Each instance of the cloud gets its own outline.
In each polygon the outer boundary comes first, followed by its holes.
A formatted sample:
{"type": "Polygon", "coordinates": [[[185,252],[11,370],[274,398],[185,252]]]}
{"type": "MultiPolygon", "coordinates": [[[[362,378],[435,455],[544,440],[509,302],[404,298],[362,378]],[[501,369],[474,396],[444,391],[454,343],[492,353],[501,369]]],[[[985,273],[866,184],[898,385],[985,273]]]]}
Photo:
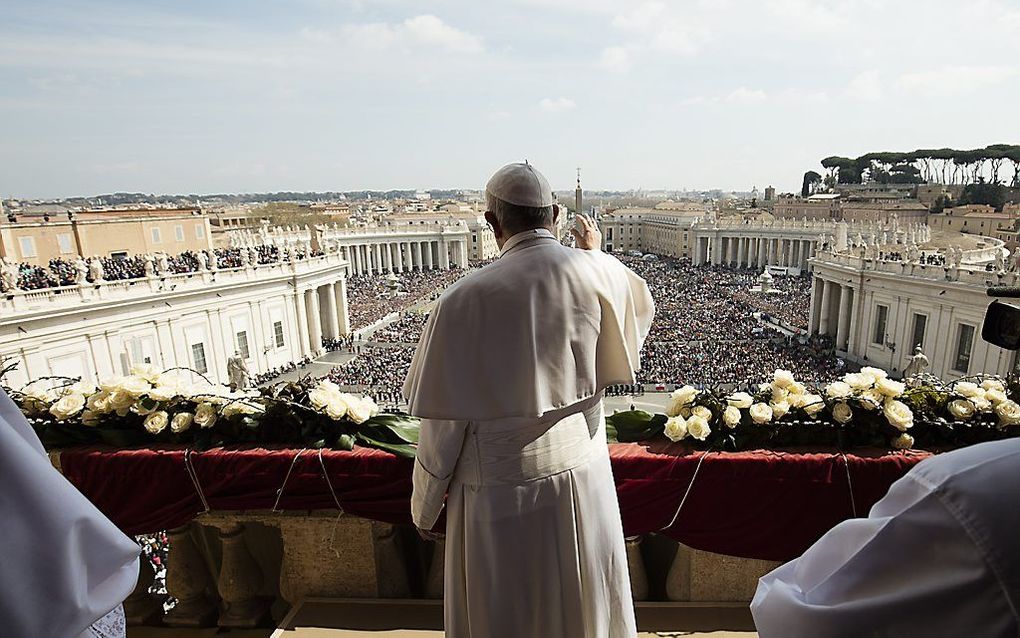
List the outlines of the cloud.
{"type": "Polygon", "coordinates": [[[547,112],[553,113],[569,111],[576,108],[576,103],[571,99],[564,97],[560,97],[558,98],[544,98],[539,103],[539,108],[547,112]]]}
{"type": "Polygon", "coordinates": [[[711,34],[702,15],[686,11],[682,12],[661,2],[655,1],[641,2],[614,16],[611,23],[617,29],[631,35],[634,39],[627,47],[632,50],[643,49],[686,55],[691,55],[699,51],[703,45],[711,39],[711,34]]]}
{"type": "Polygon", "coordinates": [[[601,54],[600,63],[602,67],[612,72],[623,73],[629,71],[632,66],[632,62],[630,53],[626,47],[620,46],[611,46],[604,49],[601,54]]]}
{"type": "Polygon", "coordinates": [[[880,72],[876,70],[868,70],[859,73],[851,79],[845,90],[845,94],[849,97],[868,101],[880,100],[884,94],[880,72]]]}
{"type": "Polygon", "coordinates": [[[963,94],[1007,81],[1017,74],[1017,68],[1004,66],[972,66],[952,65],[933,70],[902,74],[898,80],[897,87],[905,93],[930,97],[938,97],[963,94]]]}
{"type": "Polygon", "coordinates": [[[487,118],[492,121],[497,121],[509,119],[511,117],[511,113],[507,111],[503,110],[498,110],[487,113],[487,118]]]}
{"type": "Polygon", "coordinates": [[[434,15],[425,14],[406,19],[399,23],[375,23],[349,24],[340,29],[338,33],[311,28],[302,29],[301,35],[310,42],[325,44],[341,41],[353,45],[358,48],[375,49],[383,49],[395,46],[418,46],[434,48],[459,53],[477,53],[484,49],[482,38],[449,25],[434,15]]]}
{"type": "Polygon", "coordinates": [[[761,102],[767,99],[767,95],[765,91],[758,89],[748,89],[745,87],[741,87],[724,96],[723,101],[729,103],[756,103],[761,102]]]}

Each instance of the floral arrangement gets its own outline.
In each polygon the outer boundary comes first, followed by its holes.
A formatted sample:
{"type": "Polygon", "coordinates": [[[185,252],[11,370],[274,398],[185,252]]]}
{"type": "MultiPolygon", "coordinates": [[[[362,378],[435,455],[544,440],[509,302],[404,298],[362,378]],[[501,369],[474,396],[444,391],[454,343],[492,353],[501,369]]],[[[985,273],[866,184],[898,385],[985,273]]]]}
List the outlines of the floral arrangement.
{"type": "Polygon", "coordinates": [[[201,449],[229,444],[284,444],[320,448],[352,449],[355,443],[413,458],[418,436],[418,420],[399,414],[381,414],[373,399],[342,392],[338,386],[330,381],[282,383],[259,390],[237,392],[213,383],[191,370],[175,369],[160,372],[149,366],[135,367],[128,376],[109,378],[96,385],[81,380],[50,377],[32,382],[19,391],[4,388],[31,422],[46,447],[52,448],[103,442],[118,447],[159,443],[185,443],[201,449]]]}
{"type": "Polygon", "coordinates": [[[734,450],[803,445],[833,446],[843,449],[858,447],[887,447],[905,450],[919,445],[931,448],[952,447],[1020,435],[1020,386],[1008,385],[996,376],[973,377],[945,384],[930,376],[909,385],[890,378],[882,368],[865,367],[821,388],[808,388],[786,370],[776,370],[772,382],[761,384],[755,393],[727,393],[684,386],[671,393],[665,415],[638,411],[619,412],[607,418],[610,437],[620,441],[647,441],[662,435],[673,442],[685,441],[698,447],[734,450]]]}

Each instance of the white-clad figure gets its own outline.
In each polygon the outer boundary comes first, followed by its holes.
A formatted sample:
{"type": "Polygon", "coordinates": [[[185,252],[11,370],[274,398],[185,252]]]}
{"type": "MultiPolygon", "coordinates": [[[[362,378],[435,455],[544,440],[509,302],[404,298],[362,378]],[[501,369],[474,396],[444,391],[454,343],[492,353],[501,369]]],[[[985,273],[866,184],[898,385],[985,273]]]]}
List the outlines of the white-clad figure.
{"type": "Polygon", "coordinates": [[[913,638],[927,636],[1000,638],[1020,636],[1020,546],[1017,542],[1020,514],[1020,438],[975,445],[925,459],[892,486],[884,498],[874,505],[867,518],[852,519],[835,526],[800,557],[761,578],[751,609],[760,638],[826,638],[875,636],[913,638]]]}
{"type": "Polygon", "coordinates": [[[446,635],[452,638],[483,637],[631,638],[636,632],[621,519],[607,448],[602,400],[604,388],[615,383],[634,383],[641,348],[655,310],[646,283],[615,258],[599,250],[601,236],[591,220],[582,216],[575,249],[562,245],[552,232],[558,217],[547,180],[528,163],[504,166],[486,184],[487,218],[501,250],[498,260],[465,276],[442,294],[429,317],[403,389],[410,413],[422,418],[412,501],[413,520],[427,539],[446,501],[444,614],[446,635]]]}
{"type": "Polygon", "coordinates": [[[0,599],[0,635],[12,638],[74,637],[89,638],[123,638],[125,634],[121,604],[134,589],[138,576],[140,547],[116,527],[52,466],[38,438],[16,405],[4,392],[0,391],[0,507],[0,599]]]}

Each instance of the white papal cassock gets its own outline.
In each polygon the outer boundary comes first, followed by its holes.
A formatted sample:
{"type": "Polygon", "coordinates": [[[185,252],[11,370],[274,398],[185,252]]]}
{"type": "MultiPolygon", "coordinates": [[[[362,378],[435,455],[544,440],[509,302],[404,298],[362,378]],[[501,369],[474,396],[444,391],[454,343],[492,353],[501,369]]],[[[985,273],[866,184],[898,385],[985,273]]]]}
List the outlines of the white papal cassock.
{"type": "Polygon", "coordinates": [[[751,609],[761,638],[947,637],[1016,638],[1020,631],[1020,438],[976,445],[925,459],[892,486],[886,496],[873,506],[867,518],[847,520],[833,528],[800,557],[761,578],[751,609]]]}
{"type": "Polygon", "coordinates": [[[504,245],[499,259],[457,282],[444,293],[429,318],[403,390],[412,414],[423,418],[414,475],[413,516],[418,527],[431,529],[446,501],[445,624],[448,637],[630,637],[636,633],[619,508],[606,445],[602,393],[609,383],[632,383],[655,307],[644,281],[609,254],[565,247],[546,229],[516,233],[504,245]]]}

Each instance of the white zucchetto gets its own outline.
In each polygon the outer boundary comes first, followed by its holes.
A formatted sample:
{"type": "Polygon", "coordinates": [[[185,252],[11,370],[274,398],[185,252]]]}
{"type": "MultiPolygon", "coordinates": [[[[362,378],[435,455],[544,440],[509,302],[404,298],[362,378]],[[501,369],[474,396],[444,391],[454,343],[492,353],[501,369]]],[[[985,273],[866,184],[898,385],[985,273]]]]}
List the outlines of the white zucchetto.
{"type": "Polygon", "coordinates": [[[511,163],[499,169],[489,180],[485,189],[487,193],[501,200],[510,204],[535,208],[551,206],[553,202],[551,189],[547,180],[541,173],[528,163],[511,163]]]}

